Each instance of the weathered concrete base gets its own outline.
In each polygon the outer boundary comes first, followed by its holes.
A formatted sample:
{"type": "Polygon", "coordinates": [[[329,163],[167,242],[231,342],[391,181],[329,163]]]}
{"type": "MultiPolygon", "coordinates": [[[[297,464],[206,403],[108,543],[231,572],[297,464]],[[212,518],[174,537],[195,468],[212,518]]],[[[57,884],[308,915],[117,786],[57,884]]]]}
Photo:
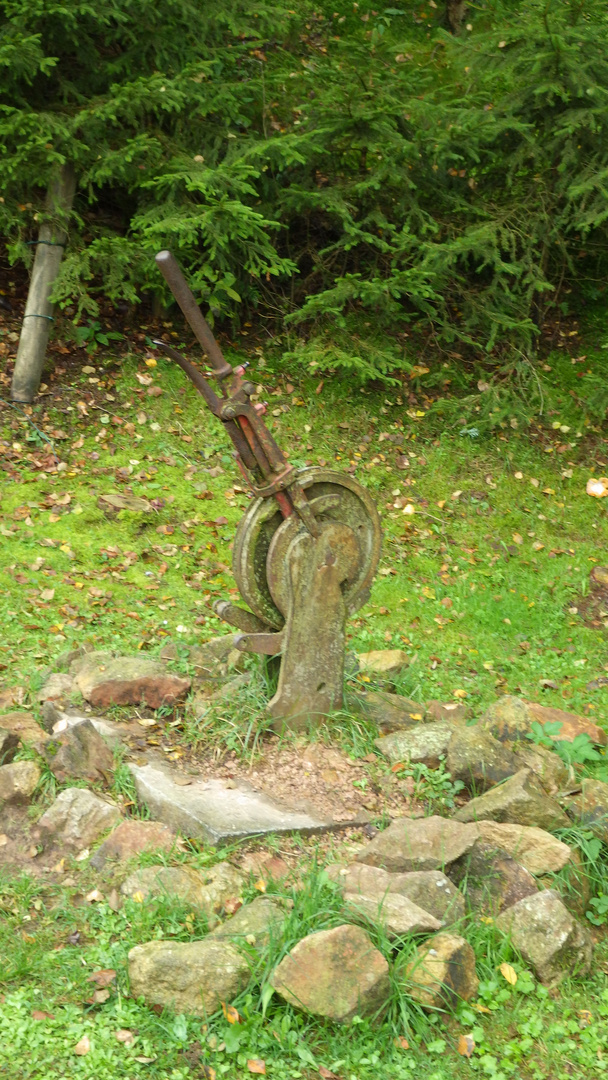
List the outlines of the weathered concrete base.
{"type": "Polygon", "coordinates": [[[142,766],[131,764],[130,769],[134,779],[139,799],[147,805],[153,817],[166,823],[185,836],[200,838],[211,844],[218,844],[250,836],[271,833],[301,832],[305,834],[313,834],[346,827],[360,821],[338,822],[282,806],[243,782],[237,787],[228,787],[225,781],[216,779],[196,780],[185,786],[177,784],[176,777],[183,781],[182,774],[174,774],[158,765],[149,764],[142,766]]]}

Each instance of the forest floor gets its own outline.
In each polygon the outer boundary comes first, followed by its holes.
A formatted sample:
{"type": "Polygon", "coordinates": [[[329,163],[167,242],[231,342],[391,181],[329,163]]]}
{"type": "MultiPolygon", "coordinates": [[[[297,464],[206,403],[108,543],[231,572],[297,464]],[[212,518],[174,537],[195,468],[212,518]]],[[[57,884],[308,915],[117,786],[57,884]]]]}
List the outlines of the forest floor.
{"type": "MultiPolygon", "coordinates": [[[[524,433],[511,425],[484,436],[468,425],[440,432],[398,387],[362,392],[342,382],[300,380],[268,364],[259,348],[249,350],[251,370],[275,436],[295,465],[324,464],[350,471],[370,489],[382,514],[384,550],[370,601],[348,624],[348,650],[403,649],[410,662],[389,688],[414,700],[465,703],[476,718],[498,695],[508,693],[584,715],[608,729],[608,574],[592,573],[608,562],[606,502],[586,494],[587,481],[608,474],[608,447],[600,432],[570,426],[569,416],[551,415],[543,426],[524,433]]],[[[4,473],[0,527],[0,617],[5,628],[0,649],[0,709],[37,708],[36,694],[59,653],[77,645],[157,656],[168,641],[194,646],[226,630],[211,610],[215,599],[236,597],[230,566],[231,542],[249,496],[220,429],[177,368],[153,353],[145,326],[122,356],[100,343],[89,354],[64,346],[32,409],[9,404],[7,383],[0,411],[0,448],[4,473]],[[144,499],[138,509],[113,511],[103,496],[118,494],[144,499]]],[[[238,1002],[240,1024],[155,1012],[128,996],[125,955],[132,945],[160,935],[184,941],[197,933],[197,917],[183,904],[169,899],[151,904],[86,902],[99,879],[86,864],[67,858],[68,884],[37,874],[33,865],[1,870],[0,1063],[6,1080],[177,1080],[248,1075],[248,1061],[263,1059],[268,1076],[363,1080],[380,1075],[438,1080],[472,1075],[540,1080],[602,1076],[608,1069],[608,954],[602,925],[597,926],[593,975],[583,983],[571,979],[551,994],[481,925],[471,930],[487,937],[479,1000],[450,1014],[423,1014],[402,994],[382,1025],[364,1022],[348,1030],[317,1023],[274,1001],[261,1011],[257,989],[238,1002]],[[116,969],[119,987],[102,1002],[91,998],[91,972],[116,969]],[[496,968],[507,957],[520,977],[514,986],[504,981],[496,968]],[[91,1052],[74,1056],[73,1049],[88,1032],[91,1052]],[[472,1034],[473,1056],[463,1056],[461,1034],[472,1034]],[[135,1032],[127,1046],[115,1032],[135,1032]],[[11,1057],[2,1056],[10,1033],[11,1057]]],[[[357,805],[379,826],[392,808],[381,783],[390,770],[373,757],[374,725],[343,714],[307,736],[274,737],[262,720],[267,686],[256,660],[250,659],[251,682],[201,726],[185,710],[156,715],[156,746],[210,770],[256,771],[271,788],[274,775],[326,806],[357,805]],[[328,746],[335,759],[320,766],[316,744],[328,746]],[[342,762],[353,769],[344,780],[342,762]]],[[[284,862],[290,874],[273,888],[293,896],[305,926],[313,927],[336,899],[323,889],[322,863],[345,854],[363,838],[356,829],[324,839],[273,839],[262,848],[284,862]]],[[[450,780],[418,771],[411,792],[426,813],[449,803],[450,780]]],[[[226,849],[193,848],[174,857],[200,867],[226,857],[226,849]]],[[[48,773],[30,813],[36,818],[57,792],[48,773]]],[[[261,848],[251,843],[228,850],[237,861],[261,848]]],[[[118,761],[112,793],[124,794],[124,773],[118,761]]],[[[9,351],[15,335],[8,321],[1,341],[9,351]]],[[[604,780],[602,764],[588,767],[604,780]]],[[[359,673],[352,684],[371,685],[359,673]]]]}

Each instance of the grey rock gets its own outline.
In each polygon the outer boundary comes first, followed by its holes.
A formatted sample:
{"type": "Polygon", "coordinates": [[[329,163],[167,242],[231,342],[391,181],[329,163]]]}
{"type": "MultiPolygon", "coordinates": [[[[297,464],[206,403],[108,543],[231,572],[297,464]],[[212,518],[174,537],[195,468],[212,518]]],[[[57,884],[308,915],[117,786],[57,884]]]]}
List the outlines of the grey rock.
{"type": "Polygon", "coordinates": [[[591,965],[592,945],[588,931],[582,927],[567,909],[555,890],[546,890],[521,900],[498,916],[495,922],[496,927],[509,935],[515,947],[532,966],[541,981],[546,985],[555,986],[567,975],[588,974],[591,965]]]}
{"type": "Polygon", "coordinates": [[[354,895],[360,894],[380,900],[389,893],[403,896],[438,920],[442,927],[458,922],[464,915],[464,899],[453,882],[440,871],[413,871],[402,873],[390,873],[378,867],[360,863],[355,863],[348,866],[334,864],[326,867],[327,875],[341,888],[342,892],[354,895]]]}
{"type": "Polygon", "coordinates": [[[184,943],[165,941],[153,941],[134,947],[128,954],[128,964],[131,994],[133,998],[143,997],[147,1004],[173,1008],[178,1012],[190,1013],[207,1018],[220,1008],[222,1002],[230,1002],[247,987],[250,977],[250,969],[246,957],[229,942],[208,937],[203,940],[184,943]]]}
{"type": "Polygon", "coordinates": [[[230,941],[237,946],[247,946],[258,952],[264,951],[269,945],[280,940],[288,914],[287,906],[272,897],[261,896],[241,907],[236,914],[211,931],[210,936],[217,939],[230,941]]]}
{"type": "Polygon", "coordinates": [[[48,729],[53,736],[58,736],[63,732],[84,722],[90,723],[108,746],[112,748],[121,744],[124,731],[121,725],[95,716],[86,717],[75,713],[71,714],[61,711],[54,707],[51,727],[48,729]]]}
{"type": "Polygon", "coordinates": [[[376,739],[375,744],[392,765],[399,762],[414,763],[422,762],[430,768],[437,768],[441,760],[445,758],[454,730],[453,726],[443,723],[433,723],[429,724],[419,724],[410,730],[398,732],[376,739]]]}
{"type": "Polygon", "coordinates": [[[178,867],[150,866],[136,871],[127,878],[121,886],[121,894],[130,897],[140,894],[145,899],[153,897],[176,897],[192,905],[204,913],[212,926],[216,925],[219,914],[227,901],[237,899],[244,883],[243,876],[229,862],[222,862],[203,870],[182,866],[178,867]]]}
{"type": "Polygon", "coordinates": [[[470,849],[476,841],[478,834],[477,826],[435,816],[422,819],[397,819],[385,830],[379,833],[357,856],[357,861],[395,872],[443,869],[470,849]]]}
{"type": "Polygon", "coordinates": [[[363,717],[376,723],[382,734],[411,729],[417,726],[425,718],[425,706],[403,696],[383,691],[368,691],[364,693],[360,691],[347,690],[345,698],[345,705],[347,710],[363,717]]]}
{"type": "Polygon", "coordinates": [[[38,821],[38,829],[49,836],[57,836],[63,845],[76,849],[83,849],[90,846],[97,839],[121,820],[120,810],[112,803],[83,788],[67,788],[60,794],[38,821]]]}
{"type": "Polygon", "coordinates": [[[37,695],[40,702],[45,702],[49,700],[54,701],[62,700],[70,696],[75,689],[73,679],[69,674],[56,672],[50,675],[37,695]]]}
{"type": "Polygon", "coordinates": [[[571,817],[585,827],[589,829],[604,843],[608,843],[608,784],[589,778],[584,778],[581,783],[581,790],[579,794],[569,799],[566,806],[567,811],[571,817]]]}
{"type": "Polygon", "coordinates": [[[446,722],[456,725],[464,723],[471,713],[470,707],[462,703],[451,702],[447,703],[436,700],[431,700],[426,703],[426,717],[427,721],[446,722]]]}
{"type": "Polygon", "coordinates": [[[557,802],[545,793],[535,776],[527,769],[522,769],[503,783],[472,800],[454,815],[455,821],[468,822],[489,819],[499,822],[510,822],[521,825],[534,826],[547,830],[569,827],[569,820],[557,802]]]}
{"type": "Polygon", "coordinates": [[[543,746],[532,744],[528,745],[522,741],[516,744],[514,755],[517,762],[517,771],[522,768],[531,769],[548,795],[555,795],[566,788],[574,782],[574,770],[566,765],[564,761],[555,753],[543,746]]]}
{"type": "Polygon", "coordinates": [[[397,893],[387,893],[382,897],[373,897],[356,892],[347,892],[344,897],[345,903],[350,910],[351,915],[355,914],[383,927],[388,937],[392,939],[410,934],[422,933],[441,929],[441,922],[404,896],[397,893]]]}
{"type": "Polygon", "coordinates": [[[153,817],[164,822],[186,836],[201,838],[212,845],[244,837],[275,832],[281,833],[297,831],[309,834],[322,832],[336,827],[343,828],[349,822],[336,822],[282,806],[243,782],[236,787],[227,787],[224,781],[217,779],[195,781],[185,787],[175,783],[171,772],[156,765],[131,765],[130,769],[134,778],[139,799],[148,806],[153,817]]]}
{"type": "Polygon", "coordinates": [[[22,760],[0,766],[0,803],[23,803],[28,802],[36,787],[41,775],[39,767],[32,761],[22,760]]]}

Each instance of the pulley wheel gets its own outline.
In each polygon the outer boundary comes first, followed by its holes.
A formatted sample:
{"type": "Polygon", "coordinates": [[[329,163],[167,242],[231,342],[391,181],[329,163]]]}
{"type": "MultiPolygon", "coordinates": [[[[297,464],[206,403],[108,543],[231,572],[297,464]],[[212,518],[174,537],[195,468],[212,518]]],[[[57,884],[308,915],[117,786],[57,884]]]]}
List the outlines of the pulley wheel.
{"type": "MultiPolygon", "coordinates": [[[[381,529],[377,509],[369,492],[350,475],[319,467],[311,467],[298,472],[297,477],[320,522],[337,522],[347,525],[353,532],[359,552],[358,564],[355,571],[343,585],[347,615],[353,615],[368,599],[379,560],[381,541],[381,529]]],[[[273,536],[285,521],[274,498],[260,498],[251,504],[237,527],[233,553],[233,571],[240,593],[252,611],[273,628],[282,628],[285,619],[273,600],[269,586],[267,560],[273,536]]],[[[298,523],[297,528],[306,531],[303,523],[298,523]]]]}

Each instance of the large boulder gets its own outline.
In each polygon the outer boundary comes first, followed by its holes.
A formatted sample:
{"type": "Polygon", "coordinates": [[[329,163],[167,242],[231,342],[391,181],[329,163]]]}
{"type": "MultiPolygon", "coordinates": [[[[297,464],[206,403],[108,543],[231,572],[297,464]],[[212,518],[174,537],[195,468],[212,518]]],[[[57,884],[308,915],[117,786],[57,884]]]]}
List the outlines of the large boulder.
{"type": "Polygon", "coordinates": [[[90,865],[97,869],[103,868],[108,861],[123,862],[144,851],[157,850],[169,850],[174,846],[176,839],[175,833],[167,826],[159,822],[130,819],[121,822],[93,855],[90,861],[90,865]]]}
{"type": "Polygon", "coordinates": [[[174,705],[185,697],[191,687],[191,680],[168,671],[164,664],[144,656],[124,657],[115,657],[101,653],[90,653],[75,661],[71,667],[75,687],[90,704],[97,708],[106,709],[114,705],[144,705],[152,709],[174,705]]]}
{"type": "Polygon", "coordinates": [[[374,1016],[386,1006],[390,992],[389,970],[387,961],[373,945],[367,933],[361,927],[345,924],[334,928],[307,935],[284,957],[271,976],[271,984],[277,993],[290,1004],[311,1014],[342,1022],[349,1022],[356,1016],[374,1016]]]}
{"type": "Polygon", "coordinates": [[[408,994],[425,1008],[436,1009],[454,1006],[460,1000],[467,1001],[476,996],[478,989],[478,981],[475,969],[475,953],[466,940],[458,935],[444,932],[435,935],[418,948],[415,958],[406,965],[404,972],[408,994]]]}
{"type": "Polygon", "coordinates": [[[113,756],[111,750],[88,718],[84,718],[72,726],[68,726],[62,731],[46,741],[41,749],[43,755],[53,774],[61,784],[73,779],[82,779],[92,782],[100,780],[110,781],[113,769],[113,756]]]}
{"type": "Polygon", "coordinates": [[[38,830],[46,837],[56,837],[61,844],[74,849],[83,849],[89,846],[121,819],[120,810],[116,805],[83,788],[68,788],[61,792],[37,823],[38,830]]]}
{"type": "Polygon", "coordinates": [[[533,723],[537,722],[542,726],[547,723],[560,723],[561,727],[555,738],[561,740],[572,741],[578,734],[587,734],[594,743],[605,746],[608,742],[608,736],[604,730],[585,717],[535,703],[528,702],[510,695],[504,695],[490,706],[481,721],[482,725],[502,742],[513,743],[527,739],[531,733],[533,723]]]}
{"type": "Polygon", "coordinates": [[[357,856],[357,861],[385,869],[393,873],[424,870],[441,870],[457,859],[472,847],[478,836],[477,826],[436,816],[420,819],[401,818],[396,820],[385,830],[379,833],[357,856]]]}
{"type": "Polygon", "coordinates": [[[178,1012],[184,1012],[206,1017],[214,1013],[224,1002],[230,1002],[247,987],[250,976],[250,968],[246,957],[231,943],[208,937],[203,940],[181,943],[158,940],[133,947],[127,956],[131,993],[134,998],[143,997],[147,1004],[171,1008],[178,1012]]]}
{"type": "Polygon", "coordinates": [[[383,734],[409,729],[418,725],[425,715],[425,706],[405,697],[384,691],[355,692],[351,690],[346,693],[345,708],[356,715],[360,715],[374,722],[383,734]]]}
{"type": "Polygon", "coordinates": [[[565,868],[572,861],[573,853],[569,846],[551,834],[540,828],[524,826],[512,823],[499,823],[492,820],[484,820],[477,823],[479,835],[486,842],[504,850],[531,874],[540,875],[556,873],[565,868]]]}
{"type": "Polygon", "coordinates": [[[583,975],[588,973],[591,963],[592,947],[589,934],[566,908],[558,894],[553,890],[546,890],[521,900],[498,916],[495,923],[498,928],[509,935],[514,946],[532,966],[541,981],[546,985],[554,986],[566,976],[576,974],[583,975]]]}
{"type": "Polygon", "coordinates": [[[392,765],[400,763],[423,763],[430,768],[437,768],[446,755],[454,730],[452,725],[444,723],[431,723],[429,724],[418,724],[410,730],[398,731],[375,740],[375,745],[392,765]]]}
{"type": "Polygon", "coordinates": [[[495,917],[504,909],[511,907],[520,900],[537,892],[538,887],[533,876],[504,850],[479,839],[469,852],[450,866],[450,873],[453,879],[465,893],[467,909],[488,917],[495,917]]]}
{"type": "Polygon", "coordinates": [[[589,778],[582,779],[580,793],[569,799],[566,808],[569,815],[586,828],[590,829],[599,839],[608,845],[608,784],[589,778]]]}
{"type": "Polygon", "coordinates": [[[258,952],[262,952],[269,944],[277,942],[281,937],[288,914],[287,903],[282,903],[275,897],[259,896],[250,903],[243,906],[231,917],[211,931],[210,937],[231,942],[237,946],[248,946],[258,952]]]}
{"type": "Polygon", "coordinates": [[[557,802],[546,794],[538,781],[529,769],[522,769],[501,784],[487,791],[458,810],[454,816],[457,821],[465,823],[489,819],[500,822],[508,822],[550,830],[567,827],[570,821],[557,802]]]}
{"type": "Polygon", "coordinates": [[[33,761],[25,760],[21,760],[0,766],[0,803],[27,803],[33,794],[41,775],[40,769],[33,761]]]}
{"type": "Polygon", "coordinates": [[[381,868],[363,863],[355,863],[348,866],[334,864],[327,867],[326,871],[331,880],[337,884],[345,895],[355,896],[360,895],[381,901],[389,894],[394,894],[405,898],[440,922],[442,927],[458,921],[464,916],[464,898],[452,881],[439,871],[434,870],[399,873],[389,873],[381,868]]]}
{"type": "Polygon", "coordinates": [[[186,866],[174,867],[151,866],[135,871],[122,883],[121,892],[128,897],[137,897],[144,900],[156,897],[178,898],[201,910],[207,917],[211,925],[215,925],[227,901],[238,898],[244,882],[243,876],[229,862],[221,862],[203,870],[197,870],[186,866]]]}

